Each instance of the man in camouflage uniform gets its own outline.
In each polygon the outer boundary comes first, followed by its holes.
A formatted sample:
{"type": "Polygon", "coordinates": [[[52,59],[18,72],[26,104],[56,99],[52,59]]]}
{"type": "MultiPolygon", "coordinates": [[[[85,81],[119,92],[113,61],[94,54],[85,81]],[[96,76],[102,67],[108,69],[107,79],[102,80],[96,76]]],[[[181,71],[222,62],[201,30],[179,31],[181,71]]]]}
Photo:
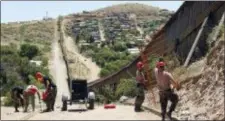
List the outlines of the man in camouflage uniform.
{"type": "Polygon", "coordinates": [[[143,69],[144,66],[142,62],[138,62],[137,64],[136,79],[137,85],[137,89],[135,103],[135,109],[133,109],[137,112],[143,111],[141,108],[142,105],[144,101],[145,97],[145,92],[144,94],[145,86],[145,82],[146,82],[144,74],[143,69]]]}

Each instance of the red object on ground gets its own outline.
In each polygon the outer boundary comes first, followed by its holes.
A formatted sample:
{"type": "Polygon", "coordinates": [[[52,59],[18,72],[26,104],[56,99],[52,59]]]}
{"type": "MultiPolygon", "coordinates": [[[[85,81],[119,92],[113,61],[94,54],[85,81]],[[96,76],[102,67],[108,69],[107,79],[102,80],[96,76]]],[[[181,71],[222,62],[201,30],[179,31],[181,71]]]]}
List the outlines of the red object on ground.
{"type": "Polygon", "coordinates": [[[115,104],[105,104],[104,107],[106,109],[112,109],[116,108],[115,104]]]}
{"type": "Polygon", "coordinates": [[[48,95],[48,92],[46,91],[42,93],[42,100],[44,100],[45,101],[48,95]]]}

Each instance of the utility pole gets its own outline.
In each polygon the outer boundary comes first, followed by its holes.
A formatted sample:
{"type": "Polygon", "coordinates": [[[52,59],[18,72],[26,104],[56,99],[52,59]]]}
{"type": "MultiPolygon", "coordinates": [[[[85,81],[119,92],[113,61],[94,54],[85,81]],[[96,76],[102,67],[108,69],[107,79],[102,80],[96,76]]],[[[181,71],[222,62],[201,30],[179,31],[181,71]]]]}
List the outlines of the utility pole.
{"type": "Polygon", "coordinates": [[[46,11],[46,20],[48,17],[48,11],[46,11]]]}

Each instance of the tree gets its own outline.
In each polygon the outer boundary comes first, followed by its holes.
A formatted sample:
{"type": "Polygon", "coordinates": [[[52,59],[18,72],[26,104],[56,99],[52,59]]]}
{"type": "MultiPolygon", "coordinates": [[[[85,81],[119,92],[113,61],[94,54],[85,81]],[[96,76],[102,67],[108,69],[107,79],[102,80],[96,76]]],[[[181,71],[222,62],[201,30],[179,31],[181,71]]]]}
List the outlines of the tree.
{"type": "Polygon", "coordinates": [[[30,61],[33,57],[34,57],[38,55],[39,50],[38,50],[37,46],[28,44],[23,44],[22,46],[21,44],[20,51],[20,56],[24,57],[28,57],[30,61]]]}
{"type": "Polygon", "coordinates": [[[101,68],[100,75],[102,77],[109,75],[110,73],[107,69],[103,68],[102,70],[101,68]]]}
{"type": "Polygon", "coordinates": [[[113,48],[114,48],[115,51],[120,51],[121,52],[127,50],[127,48],[125,44],[120,42],[119,44],[119,42],[115,44],[113,48]]]}

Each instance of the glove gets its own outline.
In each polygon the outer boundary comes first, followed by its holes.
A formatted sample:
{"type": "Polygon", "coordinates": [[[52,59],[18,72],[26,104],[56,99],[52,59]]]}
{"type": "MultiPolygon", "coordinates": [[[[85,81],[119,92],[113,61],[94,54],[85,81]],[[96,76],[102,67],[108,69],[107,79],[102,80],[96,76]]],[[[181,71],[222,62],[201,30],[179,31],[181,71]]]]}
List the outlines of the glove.
{"type": "Polygon", "coordinates": [[[179,83],[177,83],[175,88],[176,88],[177,91],[179,91],[181,87],[179,83]]]}
{"type": "Polygon", "coordinates": [[[179,83],[176,88],[178,92],[181,88],[180,84],[179,83]]]}

